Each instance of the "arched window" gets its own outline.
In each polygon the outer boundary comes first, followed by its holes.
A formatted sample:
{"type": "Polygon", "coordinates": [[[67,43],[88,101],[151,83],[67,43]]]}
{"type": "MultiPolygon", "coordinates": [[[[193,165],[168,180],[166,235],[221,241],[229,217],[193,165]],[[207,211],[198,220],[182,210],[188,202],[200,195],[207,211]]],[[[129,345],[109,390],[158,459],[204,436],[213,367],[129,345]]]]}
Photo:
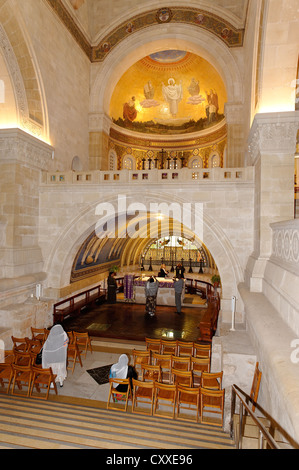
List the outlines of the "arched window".
{"type": "Polygon", "coordinates": [[[117,155],[115,151],[116,150],[110,150],[109,154],[108,163],[108,170],[111,171],[117,170],[117,155]]]}
{"type": "Polygon", "coordinates": [[[201,157],[197,156],[191,159],[189,163],[189,168],[194,169],[198,169],[203,167],[203,163],[201,157]]]}
{"type": "Polygon", "coordinates": [[[134,162],[133,157],[129,155],[125,155],[123,158],[122,165],[122,169],[132,170],[135,169],[134,166],[134,162]]]}
{"type": "Polygon", "coordinates": [[[209,158],[209,167],[211,168],[220,167],[220,158],[219,153],[214,151],[215,152],[212,152],[209,158]]]}

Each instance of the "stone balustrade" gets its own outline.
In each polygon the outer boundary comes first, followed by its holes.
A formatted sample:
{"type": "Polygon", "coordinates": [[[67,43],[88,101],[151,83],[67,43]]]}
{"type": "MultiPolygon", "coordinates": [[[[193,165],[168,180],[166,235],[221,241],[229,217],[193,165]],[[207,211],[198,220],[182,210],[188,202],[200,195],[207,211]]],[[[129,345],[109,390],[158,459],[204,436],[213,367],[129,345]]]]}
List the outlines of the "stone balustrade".
{"type": "Polygon", "coordinates": [[[239,168],[221,168],[217,167],[204,169],[200,168],[192,169],[187,168],[177,169],[126,170],[110,171],[98,171],[100,170],[76,172],[72,171],[50,172],[46,173],[42,182],[44,184],[60,185],[65,184],[92,184],[111,185],[111,183],[123,184],[142,184],[146,183],[165,184],[197,183],[200,182],[204,183],[213,182],[229,182],[240,183],[253,181],[253,167],[239,168]]]}

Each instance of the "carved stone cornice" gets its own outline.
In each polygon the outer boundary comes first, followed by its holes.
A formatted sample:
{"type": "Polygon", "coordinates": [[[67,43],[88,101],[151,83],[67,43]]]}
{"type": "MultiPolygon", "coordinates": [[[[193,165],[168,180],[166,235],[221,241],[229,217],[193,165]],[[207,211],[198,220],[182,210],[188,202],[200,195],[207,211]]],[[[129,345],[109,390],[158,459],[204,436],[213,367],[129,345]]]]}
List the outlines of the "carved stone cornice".
{"type": "Polygon", "coordinates": [[[33,167],[37,169],[47,171],[54,150],[53,147],[46,143],[41,141],[19,129],[5,129],[0,131],[0,162],[25,164],[30,167],[33,167]]]}
{"type": "Polygon", "coordinates": [[[109,134],[110,129],[112,122],[110,118],[106,114],[102,113],[90,113],[89,116],[89,131],[92,132],[106,132],[106,134],[109,134]]]}
{"type": "Polygon", "coordinates": [[[296,136],[299,124],[299,114],[298,110],[293,112],[271,113],[257,114],[254,119],[250,132],[248,142],[249,162],[246,164],[254,165],[262,153],[263,154],[271,155],[284,154],[290,155],[295,153],[296,145],[296,136]]]}

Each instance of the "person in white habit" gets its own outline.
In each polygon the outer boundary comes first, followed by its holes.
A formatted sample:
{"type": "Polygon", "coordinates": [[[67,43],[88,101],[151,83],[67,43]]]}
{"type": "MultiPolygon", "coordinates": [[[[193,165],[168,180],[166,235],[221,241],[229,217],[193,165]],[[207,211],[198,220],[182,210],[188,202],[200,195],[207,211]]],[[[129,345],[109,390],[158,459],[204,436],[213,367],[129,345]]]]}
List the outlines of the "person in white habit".
{"type": "Polygon", "coordinates": [[[42,358],[42,368],[52,368],[53,374],[57,375],[55,381],[59,383],[62,388],[63,383],[67,376],[67,359],[68,337],[61,325],[54,325],[51,329],[48,337],[43,347],[42,358]]]}
{"type": "MultiPolygon", "coordinates": [[[[117,363],[113,364],[110,369],[110,372],[109,377],[123,379],[129,378],[130,379],[131,387],[132,389],[132,378],[137,379],[138,375],[135,370],[131,365],[128,365],[129,360],[127,355],[126,354],[122,354],[119,358],[117,363]]],[[[119,391],[121,392],[125,392],[126,391],[128,386],[124,384],[120,384],[114,383],[114,387],[119,391]]]]}

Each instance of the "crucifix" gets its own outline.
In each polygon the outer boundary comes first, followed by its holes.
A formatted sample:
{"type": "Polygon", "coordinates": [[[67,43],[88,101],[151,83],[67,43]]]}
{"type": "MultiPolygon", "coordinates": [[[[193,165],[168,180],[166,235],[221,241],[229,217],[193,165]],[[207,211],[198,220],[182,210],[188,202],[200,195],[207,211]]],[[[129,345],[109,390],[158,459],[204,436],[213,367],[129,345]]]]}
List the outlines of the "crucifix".
{"type": "Polygon", "coordinates": [[[167,152],[163,149],[158,153],[161,155],[161,169],[165,168],[164,167],[164,154],[165,156],[167,152]]]}

